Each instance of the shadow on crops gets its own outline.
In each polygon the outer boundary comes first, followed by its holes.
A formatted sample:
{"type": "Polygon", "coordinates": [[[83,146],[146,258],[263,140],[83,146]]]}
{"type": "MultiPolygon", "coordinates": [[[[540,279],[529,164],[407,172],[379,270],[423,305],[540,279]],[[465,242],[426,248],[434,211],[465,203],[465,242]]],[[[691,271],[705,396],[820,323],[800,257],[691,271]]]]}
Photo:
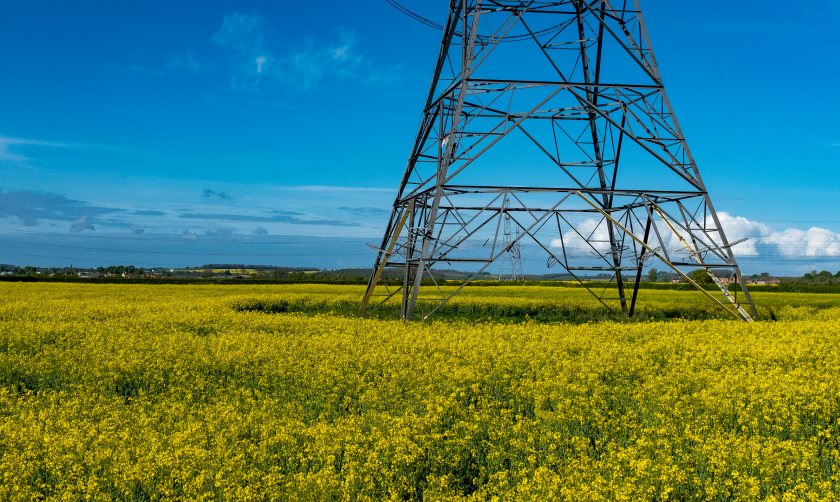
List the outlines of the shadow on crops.
{"type": "MultiPolygon", "coordinates": [[[[602,307],[568,303],[530,302],[519,305],[499,302],[453,303],[442,306],[433,316],[433,320],[456,320],[518,323],[527,321],[543,323],[564,322],[576,324],[603,321],[636,322],[650,321],[725,319],[731,317],[714,307],[706,307],[701,305],[681,306],[645,307],[631,318],[602,307]]],[[[292,313],[337,315],[344,317],[395,320],[400,318],[398,305],[386,305],[360,312],[360,302],[348,300],[272,297],[241,299],[230,306],[237,312],[260,312],[268,314],[283,314],[292,313]]],[[[437,303],[418,301],[416,311],[420,313],[430,311],[437,303]]]]}
{"type": "Polygon", "coordinates": [[[47,370],[41,370],[33,368],[26,368],[10,365],[0,366],[0,387],[5,387],[10,389],[19,394],[24,394],[28,393],[35,394],[42,392],[61,388],[64,382],[64,378],[55,371],[47,370]]]}

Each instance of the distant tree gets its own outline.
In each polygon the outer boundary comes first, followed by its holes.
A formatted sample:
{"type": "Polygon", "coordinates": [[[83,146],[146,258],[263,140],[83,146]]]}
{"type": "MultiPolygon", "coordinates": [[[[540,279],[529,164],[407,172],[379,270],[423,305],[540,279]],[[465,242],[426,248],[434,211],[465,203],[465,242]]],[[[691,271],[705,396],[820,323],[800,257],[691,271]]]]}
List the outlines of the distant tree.
{"type": "Polygon", "coordinates": [[[798,282],[812,285],[831,285],[837,283],[837,279],[840,275],[829,272],[824,270],[819,272],[814,270],[805,274],[804,274],[798,282]]]}
{"type": "Polygon", "coordinates": [[[830,284],[834,276],[828,271],[822,271],[817,274],[816,279],[817,284],[830,284]]]}
{"type": "Polygon", "coordinates": [[[711,285],[714,282],[705,269],[698,269],[692,271],[687,275],[695,282],[701,286],[711,285]]]}
{"type": "Polygon", "coordinates": [[[658,280],[659,272],[656,268],[651,268],[647,273],[647,277],[649,282],[655,282],[658,280]]]}
{"type": "Polygon", "coordinates": [[[840,278],[840,271],[839,271],[835,273],[835,278],[840,278]]]}

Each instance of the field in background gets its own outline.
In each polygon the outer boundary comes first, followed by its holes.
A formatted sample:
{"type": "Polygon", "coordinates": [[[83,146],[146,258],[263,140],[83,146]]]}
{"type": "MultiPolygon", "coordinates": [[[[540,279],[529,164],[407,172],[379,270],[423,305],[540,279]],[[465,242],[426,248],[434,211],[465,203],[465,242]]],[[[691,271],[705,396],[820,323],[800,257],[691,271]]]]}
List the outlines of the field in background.
{"type": "MultiPolygon", "coordinates": [[[[469,286],[453,297],[435,317],[442,320],[493,320],[499,322],[520,322],[525,321],[578,323],[604,320],[629,321],[599,302],[591,293],[575,284],[568,287],[530,285],[526,286],[496,286],[469,286]]],[[[253,293],[234,303],[234,308],[243,311],[260,311],[270,313],[329,313],[343,316],[394,319],[399,317],[398,294],[378,308],[372,308],[362,316],[359,311],[360,300],[364,292],[364,286],[305,285],[282,285],[270,288],[252,288],[253,293]]],[[[636,315],[630,322],[657,320],[669,320],[734,319],[717,305],[700,292],[692,290],[656,289],[644,289],[639,292],[636,315]]],[[[821,310],[840,307],[840,294],[781,293],[753,292],[761,318],[769,320],[808,318],[821,310]]],[[[436,299],[456,291],[456,286],[443,286],[438,293],[431,287],[422,288],[418,308],[420,312],[438,304],[436,299]]],[[[374,297],[370,304],[375,305],[382,299],[374,297]]],[[[616,291],[607,291],[606,296],[617,296],[616,291]]],[[[718,292],[713,294],[725,302],[718,292]]],[[[604,291],[593,288],[599,294],[604,291]]]]}
{"type": "Polygon", "coordinates": [[[722,319],[698,293],[645,290],[640,305],[645,322],[614,322],[583,289],[497,286],[466,290],[432,323],[400,323],[391,308],[364,319],[356,313],[362,286],[206,286],[3,283],[0,290],[0,499],[27,499],[48,497],[149,499],[456,498],[601,499],[810,497],[830,499],[840,497],[840,295],[756,293],[755,297],[767,321],[752,324],[722,319]]]}

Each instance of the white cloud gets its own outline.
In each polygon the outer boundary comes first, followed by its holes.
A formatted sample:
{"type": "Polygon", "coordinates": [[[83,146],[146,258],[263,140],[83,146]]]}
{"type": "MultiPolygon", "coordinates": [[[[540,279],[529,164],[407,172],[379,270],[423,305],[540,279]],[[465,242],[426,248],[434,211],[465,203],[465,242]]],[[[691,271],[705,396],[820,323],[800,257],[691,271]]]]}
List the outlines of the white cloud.
{"type": "Polygon", "coordinates": [[[764,238],[764,242],[776,246],[780,255],[790,258],[803,257],[840,257],[840,234],[835,233],[828,229],[817,227],[812,227],[805,231],[794,228],[772,232],[764,238]]]}
{"type": "Polygon", "coordinates": [[[772,231],[768,226],[758,222],[752,221],[744,217],[731,215],[727,212],[721,211],[718,216],[728,241],[732,243],[746,239],[745,241],[735,244],[732,248],[733,253],[738,256],[758,256],[759,252],[756,245],[763,240],[761,239],[772,231]]]}
{"type": "Polygon", "coordinates": [[[588,218],[576,225],[577,231],[569,230],[564,233],[562,239],[558,238],[552,240],[550,244],[551,248],[560,249],[565,245],[566,251],[575,251],[587,253],[594,253],[596,250],[601,253],[609,251],[610,245],[608,227],[604,219],[598,220],[592,218],[588,218]]]}
{"type": "MultiPolygon", "coordinates": [[[[806,230],[791,228],[779,231],[763,223],[720,211],[718,216],[728,241],[735,244],[732,248],[735,255],[741,257],[755,257],[763,255],[779,256],[790,259],[820,257],[840,257],[840,233],[836,233],[829,229],[818,227],[812,227],[806,230]]],[[[551,247],[558,249],[565,245],[567,251],[594,253],[593,248],[601,253],[609,250],[609,239],[606,221],[589,218],[576,225],[581,235],[571,230],[564,232],[562,242],[559,237],[551,241],[551,247]],[[591,247],[585,240],[590,239],[591,247]]],[[[670,251],[679,253],[684,249],[678,237],[669,233],[667,246],[670,251]]],[[[713,233],[712,238],[717,240],[717,235],[713,233]]]]}
{"type": "MultiPolygon", "coordinates": [[[[754,257],[760,254],[758,247],[763,237],[772,231],[769,227],[761,223],[739,216],[734,216],[724,211],[717,212],[721,225],[734,254],[739,257],[754,257]]],[[[664,237],[667,241],[666,246],[669,252],[684,255],[688,259],[687,249],[682,241],[692,241],[692,233],[695,237],[704,235],[705,229],[697,224],[690,224],[691,234],[680,227],[676,227],[679,236],[670,231],[665,232],[664,237]]],[[[712,231],[707,234],[708,238],[702,240],[703,244],[722,246],[722,240],[717,232],[712,231]]],[[[662,228],[668,228],[664,224],[662,228]]]]}
{"type": "Polygon", "coordinates": [[[718,213],[725,232],[731,243],[743,238],[750,239],[733,247],[733,251],[740,256],[756,256],[761,255],[758,248],[759,244],[775,249],[778,255],[788,258],[817,257],[840,257],[840,235],[828,229],[819,227],[811,227],[806,230],[791,228],[779,231],[759,222],[754,221],[738,216],[732,216],[725,212],[718,213]]]}

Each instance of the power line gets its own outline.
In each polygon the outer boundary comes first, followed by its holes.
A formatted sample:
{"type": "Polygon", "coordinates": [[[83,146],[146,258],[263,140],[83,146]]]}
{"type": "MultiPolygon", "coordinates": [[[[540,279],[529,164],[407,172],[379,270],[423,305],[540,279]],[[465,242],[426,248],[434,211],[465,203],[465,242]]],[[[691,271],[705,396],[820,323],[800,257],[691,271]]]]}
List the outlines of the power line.
{"type": "Polygon", "coordinates": [[[434,29],[443,30],[444,26],[414,12],[401,4],[395,0],[385,0],[386,2],[400,12],[425,25],[434,29]]]}
{"type": "MultiPolygon", "coordinates": [[[[508,35],[500,39],[496,40],[495,36],[491,36],[477,35],[476,39],[482,43],[492,42],[494,41],[498,43],[528,40],[537,36],[553,32],[560,31],[566,27],[560,25],[517,35],[508,35]]],[[[433,21],[425,17],[406,7],[395,0],[386,0],[384,1],[400,12],[417,21],[424,25],[440,31],[444,30],[444,25],[433,21]]],[[[462,36],[462,32],[455,31],[454,36],[462,36]]]]}

